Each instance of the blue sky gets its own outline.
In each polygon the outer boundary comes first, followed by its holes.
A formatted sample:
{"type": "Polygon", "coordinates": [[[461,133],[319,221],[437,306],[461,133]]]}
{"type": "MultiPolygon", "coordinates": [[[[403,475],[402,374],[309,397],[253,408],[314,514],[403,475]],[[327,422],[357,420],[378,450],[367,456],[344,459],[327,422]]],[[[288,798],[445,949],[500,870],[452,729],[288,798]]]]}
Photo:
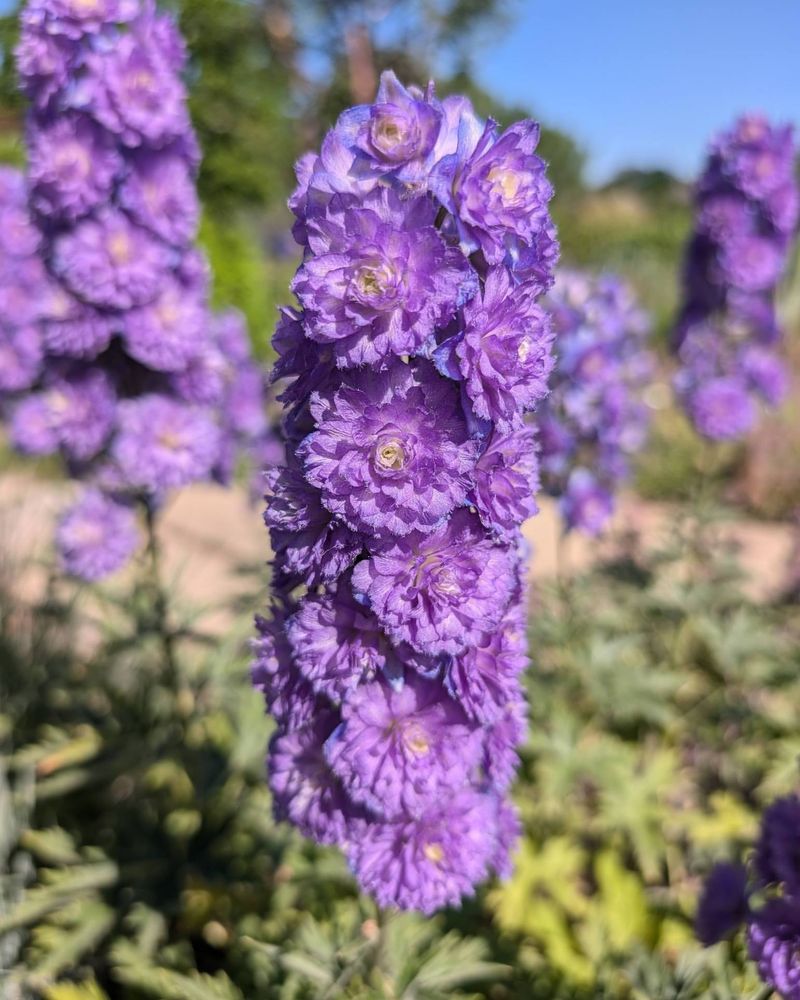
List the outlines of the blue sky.
{"type": "MultiPolygon", "coordinates": [[[[480,81],[499,96],[530,106],[543,119],[570,132],[589,154],[588,171],[591,181],[603,182],[624,166],[663,166],[689,179],[698,171],[709,136],[745,110],[760,110],[779,120],[792,120],[800,127],[800,0],[508,0],[513,14],[509,31],[490,34],[475,64],[480,81]]],[[[0,0],[0,11],[9,7],[9,0],[0,0]]]]}
{"type": "Polygon", "coordinates": [[[589,175],[593,181],[604,181],[622,166],[664,166],[688,178],[698,169],[708,137],[744,110],[757,110],[800,125],[800,0],[516,0],[512,31],[491,41],[483,58],[476,61],[478,78],[493,91],[532,107],[544,120],[570,131],[589,153],[589,175]]]}

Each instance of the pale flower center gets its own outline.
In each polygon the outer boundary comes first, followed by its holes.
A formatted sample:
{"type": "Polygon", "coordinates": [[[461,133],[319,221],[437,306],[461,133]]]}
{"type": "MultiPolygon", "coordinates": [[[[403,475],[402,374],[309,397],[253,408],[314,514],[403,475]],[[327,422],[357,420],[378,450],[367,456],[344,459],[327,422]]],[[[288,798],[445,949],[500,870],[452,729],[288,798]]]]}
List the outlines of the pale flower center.
{"type": "Polygon", "coordinates": [[[148,91],[152,90],[155,82],[153,74],[149,70],[141,68],[129,73],[127,80],[129,89],[136,91],[148,91]]]}
{"type": "Polygon", "coordinates": [[[517,353],[519,362],[524,364],[529,357],[532,347],[530,338],[524,337],[520,342],[518,346],[517,353]]]}
{"type": "Polygon", "coordinates": [[[499,193],[504,202],[508,203],[513,201],[516,197],[519,191],[521,184],[521,177],[514,171],[497,166],[492,168],[488,174],[488,178],[492,185],[494,190],[499,193]]]}
{"type": "Polygon", "coordinates": [[[376,459],[378,465],[385,469],[393,471],[399,471],[404,467],[405,459],[405,453],[401,443],[395,439],[391,439],[383,443],[377,448],[376,459]]]}
{"type": "Polygon", "coordinates": [[[99,544],[103,538],[103,530],[100,524],[87,521],[80,521],[73,529],[73,537],[76,544],[88,546],[99,544]]]}
{"type": "Polygon", "coordinates": [[[379,120],[376,129],[376,138],[381,140],[381,144],[385,146],[391,146],[396,144],[404,138],[404,133],[399,127],[396,121],[390,118],[383,118],[379,120]]]}
{"type": "Polygon", "coordinates": [[[176,431],[172,429],[165,429],[157,435],[158,444],[171,451],[177,451],[182,445],[181,435],[176,431]]]}
{"type": "Polygon", "coordinates": [[[87,14],[101,11],[102,0],[72,0],[72,7],[77,14],[87,14]]]}
{"type": "Polygon", "coordinates": [[[151,210],[158,209],[160,202],[160,191],[158,185],[152,182],[144,183],[142,190],[143,192],[143,197],[146,204],[151,210]]]}
{"type": "Polygon", "coordinates": [[[437,592],[450,596],[457,594],[459,591],[459,586],[454,573],[451,569],[444,567],[437,576],[435,588],[437,592]]]}
{"type": "Polygon", "coordinates": [[[403,740],[408,750],[417,756],[426,756],[430,750],[430,743],[424,730],[418,723],[411,723],[404,728],[403,735],[403,740]]]}
{"type": "Polygon", "coordinates": [[[156,309],[157,316],[163,326],[169,328],[173,327],[177,324],[180,314],[178,304],[172,297],[161,300],[156,309]]]}
{"type": "Polygon", "coordinates": [[[55,416],[65,414],[69,409],[69,399],[65,393],[55,390],[48,394],[48,404],[53,415],[55,416]]]}
{"type": "Polygon", "coordinates": [[[384,292],[389,282],[389,276],[385,267],[366,266],[361,268],[356,279],[359,289],[364,296],[377,296],[384,292]]]}
{"type": "Polygon", "coordinates": [[[764,178],[769,177],[773,172],[775,165],[773,157],[769,152],[765,152],[758,157],[755,169],[757,176],[764,178]]]}
{"type": "Polygon", "coordinates": [[[428,860],[435,864],[439,864],[444,858],[444,852],[442,846],[436,842],[425,844],[423,848],[423,853],[428,860]]]}
{"type": "Polygon", "coordinates": [[[111,237],[108,244],[109,253],[113,261],[117,264],[124,264],[130,261],[132,251],[131,242],[127,234],[123,232],[118,232],[111,237]]]}
{"type": "Polygon", "coordinates": [[[84,148],[76,143],[72,143],[63,147],[56,153],[55,164],[56,168],[65,167],[74,167],[81,177],[87,177],[91,168],[91,161],[89,156],[84,148]]]}

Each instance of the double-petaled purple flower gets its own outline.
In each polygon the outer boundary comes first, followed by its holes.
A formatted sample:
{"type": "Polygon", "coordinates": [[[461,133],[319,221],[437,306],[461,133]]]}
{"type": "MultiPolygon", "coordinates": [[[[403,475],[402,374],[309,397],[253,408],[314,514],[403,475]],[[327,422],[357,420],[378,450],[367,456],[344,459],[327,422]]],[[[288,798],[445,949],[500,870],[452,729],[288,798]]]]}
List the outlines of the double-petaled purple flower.
{"type": "Polygon", "coordinates": [[[759,116],[746,116],[713,142],[705,170],[697,185],[695,230],[687,249],[684,279],[684,302],[672,341],[680,368],[675,380],[677,392],[696,431],[713,441],[742,438],[756,423],[759,401],[775,407],[785,392],[786,378],[779,351],[780,333],[775,313],[775,288],[782,275],[797,226],[799,193],[794,170],[795,152],[791,126],[773,126],[759,116]]]}
{"type": "Polygon", "coordinates": [[[800,1000],[800,797],[793,795],[775,801],[763,815],[760,834],[750,872],[741,865],[722,863],[715,867],[707,880],[698,909],[696,927],[698,936],[704,944],[711,945],[733,934],[745,924],[749,951],[762,979],[786,1000],[800,1000]]]}
{"type": "Polygon", "coordinates": [[[536,511],[536,434],[524,419],[545,397],[553,364],[551,323],[537,300],[551,283],[557,247],[546,205],[551,193],[543,162],[535,154],[538,126],[525,121],[502,133],[478,120],[468,101],[406,88],[390,73],[383,75],[376,103],[345,111],[317,154],[308,154],[298,164],[298,187],[290,201],[305,256],[292,286],[301,308],[283,310],[274,339],[284,416],[285,463],[267,473],[267,520],[274,554],[273,605],[269,619],[259,618],[252,678],[279,724],[268,759],[276,813],[321,843],[336,843],[345,851],[362,887],[383,904],[430,911],[456,903],[492,870],[505,875],[520,825],[507,796],[527,718],[520,677],[526,665],[523,521],[536,511]]]}
{"type": "Polygon", "coordinates": [[[577,529],[593,536],[601,532],[613,512],[615,491],[629,477],[631,458],[643,447],[647,436],[648,412],[641,394],[652,372],[653,360],[646,346],[648,321],[626,284],[612,275],[596,278],[584,273],[562,271],[546,302],[553,315],[557,360],[552,390],[539,411],[538,423],[542,484],[546,491],[558,499],[566,530],[577,529]]]}
{"type": "Polygon", "coordinates": [[[17,66],[32,104],[27,123],[29,166],[26,180],[7,170],[0,175],[0,397],[13,442],[24,454],[61,454],[71,475],[88,483],[88,492],[63,518],[56,536],[65,567],[77,576],[95,580],[121,566],[136,547],[135,504],[157,505],[169,490],[202,480],[228,481],[241,446],[262,447],[267,436],[262,377],[250,354],[246,332],[235,314],[215,318],[208,308],[208,270],[193,244],[199,216],[195,180],[199,156],[180,75],[187,55],[174,22],[149,0],[29,0],[24,9],[17,66]]]}

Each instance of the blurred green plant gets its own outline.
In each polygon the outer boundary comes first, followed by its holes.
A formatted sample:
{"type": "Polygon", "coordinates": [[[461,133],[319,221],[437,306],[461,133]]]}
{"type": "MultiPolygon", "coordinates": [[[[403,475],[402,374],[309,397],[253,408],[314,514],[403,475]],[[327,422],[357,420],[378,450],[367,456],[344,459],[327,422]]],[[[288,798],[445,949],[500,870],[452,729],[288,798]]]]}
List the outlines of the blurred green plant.
{"type": "Polygon", "coordinates": [[[245,314],[256,355],[262,359],[270,361],[274,358],[270,342],[277,319],[278,306],[292,301],[287,287],[298,262],[294,259],[270,256],[264,253],[256,231],[244,221],[232,224],[223,224],[207,214],[201,223],[200,242],[208,256],[213,275],[212,304],[219,309],[233,305],[245,314]]]}
{"type": "Polygon", "coordinates": [[[740,947],[700,950],[690,926],[702,872],[750,841],[762,805],[797,783],[800,628],[795,607],[757,605],[742,597],[736,553],[721,545],[716,520],[704,511],[680,518],[668,546],[643,563],[633,538],[618,561],[578,578],[540,587],[532,619],[531,728],[516,794],[526,832],[512,881],[485,889],[462,909],[431,919],[380,912],[356,892],[339,853],[314,847],[272,820],[261,760],[270,729],[246,677],[243,621],[222,642],[204,634],[195,615],[160,605],[150,563],[144,562],[132,594],[123,589],[83,592],[53,577],[44,602],[32,611],[10,598],[13,567],[3,580],[0,629],[0,798],[12,796],[14,821],[0,823],[0,954],[5,955],[7,995],[62,1000],[274,998],[278,1000],[440,1000],[447,997],[493,1000],[732,1000],[753,995],[758,985],[740,947]]]}

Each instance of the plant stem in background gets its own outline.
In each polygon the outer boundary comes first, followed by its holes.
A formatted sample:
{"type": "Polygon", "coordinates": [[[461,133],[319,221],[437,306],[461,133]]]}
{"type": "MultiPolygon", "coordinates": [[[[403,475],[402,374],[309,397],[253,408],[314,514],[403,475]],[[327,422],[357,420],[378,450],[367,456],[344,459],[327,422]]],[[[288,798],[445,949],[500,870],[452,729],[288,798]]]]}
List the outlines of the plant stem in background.
{"type": "Polygon", "coordinates": [[[175,651],[174,634],[170,626],[168,601],[162,580],[161,552],[157,531],[155,511],[152,504],[146,500],[144,504],[147,534],[147,584],[153,617],[151,623],[152,630],[158,634],[162,647],[165,666],[172,686],[177,680],[178,673],[175,651]]]}

